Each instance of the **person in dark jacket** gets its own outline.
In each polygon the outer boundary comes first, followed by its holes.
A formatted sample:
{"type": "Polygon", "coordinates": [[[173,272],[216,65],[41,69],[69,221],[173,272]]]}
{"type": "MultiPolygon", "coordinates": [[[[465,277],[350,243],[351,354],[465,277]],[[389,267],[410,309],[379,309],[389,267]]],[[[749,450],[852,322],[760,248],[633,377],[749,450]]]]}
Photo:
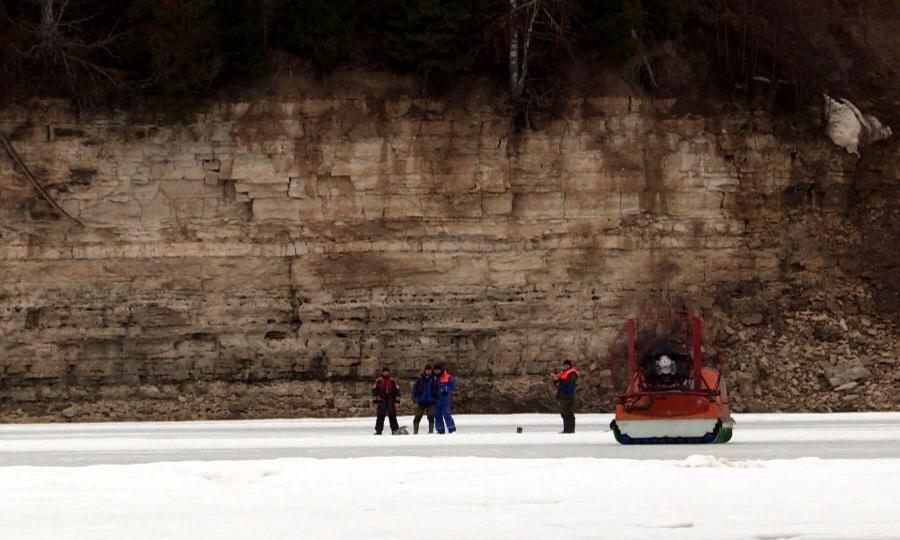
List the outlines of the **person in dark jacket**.
{"type": "Polygon", "coordinates": [[[383,431],[385,416],[389,418],[392,434],[397,434],[399,430],[399,425],[396,413],[396,405],[399,400],[399,387],[392,377],[389,368],[384,367],[381,372],[381,377],[376,380],[372,390],[373,402],[376,406],[377,416],[375,430],[375,435],[381,435],[383,431]]]}
{"type": "Polygon", "coordinates": [[[557,373],[550,373],[557,389],[557,393],[556,397],[559,404],[561,414],[563,421],[563,429],[562,433],[575,433],[575,395],[579,373],[570,360],[563,361],[563,369],[557,373]]]}
{"type": "Polygon", "coordinates": [[[419,376],[415,381],[412,387],[412,398],[416,406],[413,423],[414,434],[418,433],[421,419],[423,414],[427,416],[428,424],[428,434],[434,433],[435,417],[435,406],[438,400],[439,394],[439,389],[438,382],[433,373],[432,366],[426,364],[419,376]]]}
{"type": "Polygon", "coordinates": [[[439,434],[444,434],[446,424],[446,429],[449,433],[453,433],[457,430],[451,414],[451,398],[456,385],[455,379],[440,365],[434,366],[434,375],[437,379],[439,390],[439,396],[435,411],[436,429],[439,434]]]}

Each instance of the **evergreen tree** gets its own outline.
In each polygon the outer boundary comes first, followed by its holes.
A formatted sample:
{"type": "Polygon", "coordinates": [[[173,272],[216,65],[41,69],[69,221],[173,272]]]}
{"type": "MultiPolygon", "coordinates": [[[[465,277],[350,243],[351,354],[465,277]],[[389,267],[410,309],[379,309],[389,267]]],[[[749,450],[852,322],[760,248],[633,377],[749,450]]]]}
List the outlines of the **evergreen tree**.
{"type": "Polygon", "coordinates": [[[384,32],[384,45],[387,56],[397,67],[425,75],[433,74],[448,76],[472,71],[476,61],[476,54],[481,45],[480,32],[485,12],[485,3],[481,0],[456,0],[449,2],[438,0],[390,0],[384,32]]]}
{"type": "Polygon", "coordinates": [[[682,0],[641,0],[646,29],[650,31],[655,39],[668,39],[677,36],[680,32],[688,13],[687,3],[682,0]]]}
{"type": "Polygon", "coordinates": [[[669,39],[678,35],[687,16],[689,6],[682,0],[579,0],[577,8],[577,21],[582,47],[588,52],[594,52],[617,61],[626,59],[637,51],[639,44],[638,39],[669,39]]]}
{"type": "Polygon", "coordinates": [[[264,73],[269,68],[266,50],[265,19],[260,0],[215,0],[214,10],[216,15],[217,49],[223,58],[222,73],[232,78],[246,78],[264,73]]]}
{"type": "MultiPolygon", "coordinates": [[[[10,8],[11,0],[0,0],[0,36],[7,36],[7,29],[10,25],[12,15],[10,13],[10,8]]],[[[1,56],[7,44],[5,39],[0,39],[0,54],[1,56]]],[[[0,57],[0,61],[2,61],[3,57],[0,57]]]]}
{"type": "Polygon", "coordinates": [[[589,51],[598,51],[603,55],[619,61],[623,60],[635,53],[638,44],[632,32],[636,33],[640,30],[641,18],[641,0],[582,0],[578,6],[578,14],[576,18],[583,48],[589,51]]]}
{"type": "Polygon", "coordinates": [[[136,42],[143,46],[144,56],[140,70],[146,76],[150,86],[157,88],[168,94],[189,95],[203,93],[220,73],[224,60],[217,47],[216,16],[214,9],[214,0],[138,0],[137,8],[138,33],[136,42]]]}
{"type": "Polygon", "coordinates": [[[286,0],[276,8],[277,15],[275,45],[307,60],[319,70],[325,72],[332,70],[339,62],[348,57],[353,48],[357,31],[357,14],[360,6],[357,0],[286,0]]]}

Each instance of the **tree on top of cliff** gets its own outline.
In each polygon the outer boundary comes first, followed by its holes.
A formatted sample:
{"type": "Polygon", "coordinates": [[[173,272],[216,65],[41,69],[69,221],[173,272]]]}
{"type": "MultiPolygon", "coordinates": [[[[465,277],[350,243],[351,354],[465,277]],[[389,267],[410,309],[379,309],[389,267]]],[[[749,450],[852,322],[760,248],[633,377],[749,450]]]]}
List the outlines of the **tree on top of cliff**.
{"type": "Polygon", "coordinates": [[[216,34],[216,48],[223,57],[222,73],[237,79],[249,78],[264,74],[268,69],[269,64],[267,52],[268,47],[266,1],[254,0],[215,0],[216,34]]]}
{"type": "Polygon", "coordinates": [[[635,87],[643,74],[646,79],[652,89],[657,87],[648,53],[652,46],[660,41],[676,37],[680,32],[689,12],[686,3],[680,0],[597,0],[579,2],[575,18],[574,31],[580,42],[580,49],[588,61],[623,64],[631,68],[625,79],[635,87]]]}
{"type": "Polygon", "coordinates": [[[632,33],[639,26],[641,18],[641,0],[597,0],[578,3],[576,19],[577,32],[585,51],[597,51],[623,61],[635,53],[637,45],[632,33]]]}
{"type": "Polygon", "coordinates": [[[507,65],[508,71],[508,86],[509,96],[508,109],[512,126],[516,130],[529,124],[529,110],[534,107],[540,108],[544,106],[548,96],[559,97],[555,74],[570,51],[571,16],[576,0],[505,0],[497,5],[492,30],[489,35],[493,38],[498,63],[507,65]]]}
{"type": "Polygon", "coordinates": [[[4,36],[4,38],[0,40],[0,69],[4,68],[9,56],[9,51],[7,50],[9,46],[9,40],[5,37],[9,35],[11,23],[11,18],[8,12],[9,10],[7,5],[9,0],[0,0],[0,36],[4,36]]]}
{"type": "Polygon", "coordinates": [[[45,77],[52,77],[82,85],[100,78],[112,83],[118,83],[119,77],[115,69],[111,67],[112,47],[123,35],[118,20],[111,20],[111,11],[98,0],[4,0],[0,5],[0,17],[7,28],[3,31],[5,51],[20,65],[28,66],[45,77]]]}
{"type": "Polygon", "coordinates": [[[641,42],[673,38],[679,34],[688,14],[687,3],[682,0],[588,0],[575,3],[576,12],[574,30],[580,40],[582,49],[590,56],[598,54],[619,61],[626,60],[637,52],[641,42]]]}
{"type": "MultiPolygon", "coordinates": [[[[531,109],[546,109],[548,104],[561,95],[564,68],[572,59],[580,57],[589,64],[602,63],[616,65],[636,58],[638,69],[646,71],[651,82],[653,78],[643,44],[671,37],[679,33],[688,9],[678,0],[503,0],[496,22],[494,36],[501,36],[501,46],[494,49],[505,53],[509,68],[510,113],[515,127],[530,126],[529,113],[531,109]]],[[[639,78],[632,74],[629,81],[634,82],[639,78]]]]}
{"type": "Polygon", "coordinates": [[[680,33],[688,17],[689,12],[688,3],[682,0],[641,0],[642,11],[645,30],[650,32],[655,39],[667,39],[677,37],[680,33]]]}
{"type": "Polygon", "coordinates": [[[398,67],[419,73],[427,77],[431,75],[450,76],[471,72],[476,64],[477,52],[481,45],[480,32],[484,22],[485,4],[484,0],[456,0],[452,2],[437,0],[390,0],[387,18],[384,24],[384,50],[389,59],[398,67]]]}
{"type": "MultiPolygon", "coordinates": [[[[897,83],[900,66],[900,3],[895,0],[868,0],[864,2],[811,2],[807,0],[691,0],[690,6],[693,25],[682,36],[687,49],[696,59],[698,75],[702,65],[710,65],[712,77],[728,92],[749,95],[763,91],[770,94],[789,111],[801,111],[800,102],[820,104],[822,92],[846,96],[861,102],[868,98],[890,104],[900,97],[900,87],[897,83]]],[[[883,112],[891,115],[897,108],[887,104],[883,112]]]]}
{"type": "Polygon", "coordinates": [[[83,102],[126,92],[198,95],[233,81],[248,80],[269,72],[273,49],[288,51],[325,74],[342,63],[379,69],[386,66],[433,81],[475,72],[492,74],[497,84],[508,88],[519,120],[524,109],[551,115],[569,87],[584,91],[617,74],[637,92],[641,80],[656,92],[706,103],[706,89],[722,97],[751,95],[760,88],[799,111],[797,99],[827,91],[860,100],[864,96],[889,104],[900,91],[895,83],[900,68],[897,0],[817,3],[801,0],[123,0],[0,0],[0,90],[13,94],[69,95],[83,102]]]}
{"type": "Polygon", "coordinates": [[[194,95],[203,93],[215,82],[244,80],[264,74],[269,68],[266,3],[258,0],[133,0],[129,17],[135,30],[127,44],[121,48],[119,58],[132,74],[132,88],[161,92],[170,95],[194,95]]]}
{"type": "Polygon", "coordinates": [[[308,61],[321,72],[326,72],[335,68],[337,64],[348,57],[352,51],[356,40],[359,4],[358,0],[283,0],[274,7],[279,16],[275,22],[275,35],[273,41],[275,46],[293,53],[308,61]]]}
{"type": "Polygon", "coordinates": [[[0,30],[5,30],[9,25],[11,21],[9,15],[8,11],[9,9],[7,5],[11,2],[8,0],[0,0],[0,30]]]}
{"type": "Polygon", "coordinates": [[[143,54],[136,61],[138,68],[149,76],[141,86],[160,89],[169,94],[194,94],[204,91],[219,74],[224,60],[217,47],[216,18],[213,9],[215,0],[138,0],[135,6],[137,25],[137,41],[143,54]]]}

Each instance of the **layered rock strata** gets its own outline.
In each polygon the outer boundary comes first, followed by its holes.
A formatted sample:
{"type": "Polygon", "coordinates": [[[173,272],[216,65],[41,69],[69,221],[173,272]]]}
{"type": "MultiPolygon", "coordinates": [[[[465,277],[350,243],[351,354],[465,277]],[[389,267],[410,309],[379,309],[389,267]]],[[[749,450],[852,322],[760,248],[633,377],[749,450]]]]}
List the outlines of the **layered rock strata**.
{"type": "MultiPolygon", "coordinates": [[[[897,407],[898,335],[892,312],[872,299],[897,271],[896,259],[873,275],[843,262],[865,256],[857,244],[833,237],[866,235],[849,205],[860,178],[860,162],[821,136],[793,129],[765,114],[737,113],[704,117],[674,112],[675,101],[612,97],[573,98],[559,119],[511,138],[502,110],[476,94],[461,103],[413,97],[401,88],[347,86],[308,93],[218,102],[180,122],[161,122],[132,111],[76,112],[64,103],[41,99],[0,110],[0,124],[26,162],[64,208],[86,224],[82,228],[55,215],[4,158],[0,162],[0,412],[4,419],[178,418],[365,414],[371,380],[383,364],[405,379],[427,361],[443,361],[459,378],[458,408],[471,411],[546,410],[553,402],[545,374],[567,356],[583,368],[582,409],[608,410],[611,389],[604,363],[607,346],[623,318],[647,306],[687,305],[703,313],[729,353],[734,399],[739,410],[825,410],[897,407]]],[[[882,245],[892,243],[896,192],[879,188],[864,213],[887,227],[882,245]]],[[[867,163],[868,173],[889,187],[897,184],[896,145],[867,163]]]]}

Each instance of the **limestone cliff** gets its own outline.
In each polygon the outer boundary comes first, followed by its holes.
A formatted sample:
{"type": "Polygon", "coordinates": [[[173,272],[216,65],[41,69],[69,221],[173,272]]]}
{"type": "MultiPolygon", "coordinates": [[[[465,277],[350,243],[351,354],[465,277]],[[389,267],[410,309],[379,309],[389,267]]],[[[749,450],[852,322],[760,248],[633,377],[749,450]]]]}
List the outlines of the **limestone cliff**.
{"type": "Polygon", "coordinates": [[[900,406],[897,314],[897,142],[889,141],[859,161],[820,134],[765,114],[742,112],[703,117],[674,112],[675,101],[595,96],[571,99],[559,120],[511,139],[501,108],[476,92],[461,102],[421,98],[405,87],[356,81],[287,94],[220,101],[180,122],[162,122],[138,111],[76,112],[63,102],[40,100],[0,108],[0,123],[24,159],[64,208],[85,223],[83,228],[56,216],[3,156],[0,168],[0,418],[169,418],[359,414],[368,410],[368,388],[380,365],[389,365],[405,380],[425,361],[443,361],[460,380],[457,408],[472,411],[544,410],[552,401],[545,374],[564,357],[574,357],[584,372],[581,408],[602,411],[610,406],[604,351],[621,320],[645,306],[686,304],[702,313],[728,353],[737,410],[877,409],[900,406]]]}

